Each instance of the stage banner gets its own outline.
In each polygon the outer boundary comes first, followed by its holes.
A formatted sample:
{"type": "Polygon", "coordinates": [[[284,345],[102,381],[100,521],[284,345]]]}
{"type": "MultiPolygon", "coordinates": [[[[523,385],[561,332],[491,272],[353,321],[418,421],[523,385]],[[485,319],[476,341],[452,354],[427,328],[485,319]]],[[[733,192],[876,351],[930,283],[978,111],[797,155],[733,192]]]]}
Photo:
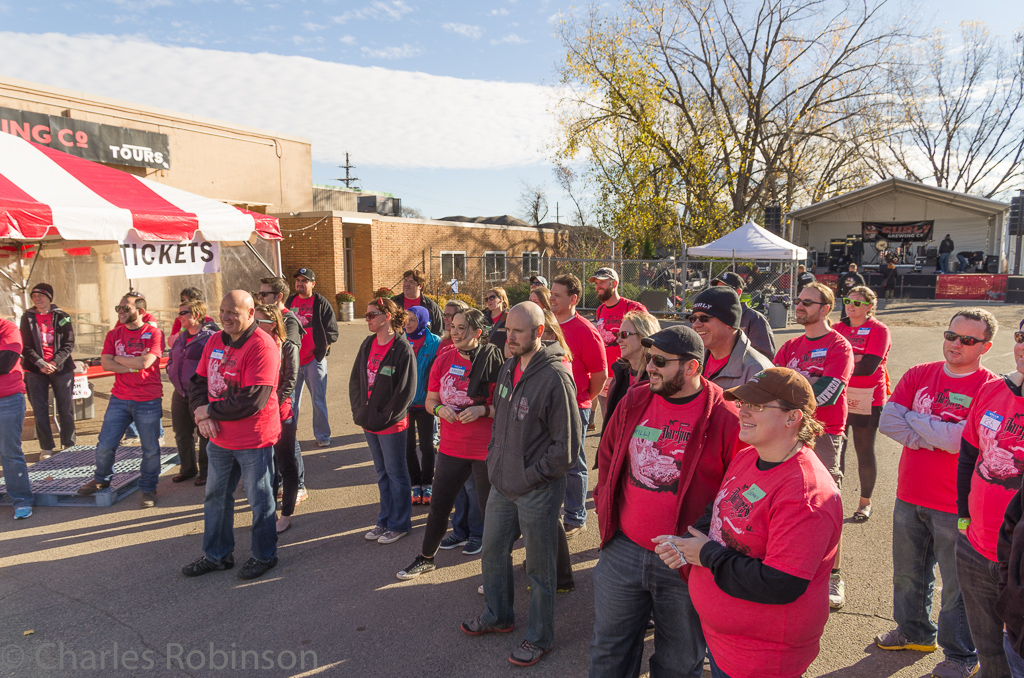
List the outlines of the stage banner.
{"type": "Polygon", "coordinates": [[[874,242],[880,240],[903,242],[924,242],[931,241],[934,224],[933,220],[925,221],[899,222],[862,222],[862,236],[864,242],[874,242]]]}
{"type": "Polygon", "coordinates": [[[219,243],[204,241],[197,231],[195,239],[176,243],[145,241],[131,231],[127,239],[119,242],[122,259],[127,279],[134,279],[215,273],[220,271],[219,243]]]}

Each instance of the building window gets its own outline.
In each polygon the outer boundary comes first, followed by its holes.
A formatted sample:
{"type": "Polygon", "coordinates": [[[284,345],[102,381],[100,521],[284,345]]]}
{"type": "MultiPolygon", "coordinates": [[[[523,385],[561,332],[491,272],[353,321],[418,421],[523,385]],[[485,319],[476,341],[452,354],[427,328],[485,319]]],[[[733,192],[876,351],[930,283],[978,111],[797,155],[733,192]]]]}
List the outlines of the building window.
{"type": "Polygon", "coordinates": [[[484,254],[485,274],[485,279],[489,281],[503,281],[507,279],[506,262],[506,252],[489,251],[484,254]]]}
{"type": "Polygon", "coordinates": [[[540,254],[536,252],[522,252],[522,277],[525,279],[531,276],[540,275],[540,254]]]}
{"type": "Polygon", "coordinates": [[[453,279],[462,280],[466,280],[466,253],[463,251],[458,252],[454,251],[441,251],[441,277],[442,281],[447,282],[453,279]]]}

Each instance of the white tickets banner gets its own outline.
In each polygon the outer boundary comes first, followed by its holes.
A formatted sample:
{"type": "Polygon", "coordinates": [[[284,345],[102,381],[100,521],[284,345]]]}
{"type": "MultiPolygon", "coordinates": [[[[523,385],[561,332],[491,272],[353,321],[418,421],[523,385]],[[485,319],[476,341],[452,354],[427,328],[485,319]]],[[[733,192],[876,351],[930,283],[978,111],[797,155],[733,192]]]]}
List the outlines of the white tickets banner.
{"type": "Polygon", "coordinates": [[[83,374],[77,374],[74,378],[72,399],[87,399],[92,393],[91,386],[87,376],[83,374]]]}
{"type": "Polygon", "coordinates": [[[219,243],[206,241],[197,233],[193,240],[178,242],[159,242],[143,240],[133,230],[126,239],[118,242],[127,279],[133,279],[215,273],[220,271],[219,243]]]}

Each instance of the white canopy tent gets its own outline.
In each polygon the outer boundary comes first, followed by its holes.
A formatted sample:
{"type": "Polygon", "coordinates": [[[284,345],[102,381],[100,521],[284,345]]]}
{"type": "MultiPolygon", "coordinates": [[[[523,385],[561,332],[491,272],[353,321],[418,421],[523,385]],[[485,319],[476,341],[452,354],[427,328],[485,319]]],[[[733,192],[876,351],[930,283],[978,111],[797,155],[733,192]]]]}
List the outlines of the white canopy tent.
{"type": "Polygon", "coordinates": [[[731,258],[738,259],[763,260],[804,261],[807,257],[807,249],[797,246],[781,237],[772,233],[752,222],[749,222],[713,242],[704,245],[688,248],[687,255],[693,257],[731,258]]]}

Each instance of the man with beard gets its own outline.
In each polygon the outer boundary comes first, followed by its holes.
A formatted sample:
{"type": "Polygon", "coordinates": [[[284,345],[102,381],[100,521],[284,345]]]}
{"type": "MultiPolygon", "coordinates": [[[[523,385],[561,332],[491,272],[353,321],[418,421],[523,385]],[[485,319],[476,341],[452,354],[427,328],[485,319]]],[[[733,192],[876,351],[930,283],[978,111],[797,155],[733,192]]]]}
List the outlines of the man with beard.
{"type": "Polygon", "coordinates": [[[573,378],[561,361],[563,352],[558,342],[543,346],[544,315],[540,307],[532,302],[523,302],[512,308],[506,319],[507,347],[513,356],[502,367],[494,394],[494,433],[488,448],[487,467],[492,488],[485,512],[482,564],[486,610],[483,615],[462,623],[462,631],[471,636],[514,630],[514,589],[511,553],[521,529],[526,551],[526,565],[530,586],[529,624],[525,639],[509,657],[509,662],[521,666],[533,665],[553,648],[556,582],[556,547],[559,512],[565,492],[565,474],[575,461],[582,442],[582,426],[577,407],[573,378]]]}
{"type": "Polygon", "coordinates": [[[655,650],[649,661],[652,676],[701,676],[706,647],[699,619],[690,599],[687,583],[689,567],[677,573],[664,565],[655,551],[657,536],[667,534],[684,534],[714,498],[738,444],[739,421],[735,408],[724,402],[722,389],[700,375],[706,348],[694,329],[674,325],[640,340],[649,350],[647,368],[650,382],[634,385],[617,406],[605,430],[598,453],[599,482],[593,493],[601,532],[600,559],[594,571],[595,605],[594,634],[591,645],[590,678],[638,675],[644,649],[644,635],[652,610],[655,623],[655,650]]]}
{"type": "MultiPolygon", "coordinates": [[[[845,434],[848,409],[846,389],[852,375],[854,364],[852,347],[844,337],[830,327],[828,316],[834,305],[834,296],[831,289],[818,282],[807,284],[795,301],[796,322],[804,327],[804,334],[788,341],[780,347],[774,359],[774,365],[794,369],[806,377],[812,386],[816,399],[816,417],[824,426],[826,432],[815,440],[814,450],[841,490],[842,484],[842,457],[845,445],[845,434]]],[[[845,585],[841,576],[842,538],[840,542],[830,582],[830,607],[839,610],[845,603],[845,585]]]]}
{"type": "MultiPolygon", "coordinates": [[[[596,311],[596,320],[595,325],[603,342],[608,369],[620,358],[621,350],[617,342],[619,330],[624,316],[631,311],[647,312],[646,307],[641,303],[624,298],[618,293],[619,279],[617,272],[608,266],[597,270],[588,280],[594,285],[600,303],[596,311]]],[[[598,398],[601,408],[603,422],[605,418],[608,390],[611,384],[610,378],[605,384],[598,398]]],[[[587,429],[593,431],[593,421],[587,429]]]]}

